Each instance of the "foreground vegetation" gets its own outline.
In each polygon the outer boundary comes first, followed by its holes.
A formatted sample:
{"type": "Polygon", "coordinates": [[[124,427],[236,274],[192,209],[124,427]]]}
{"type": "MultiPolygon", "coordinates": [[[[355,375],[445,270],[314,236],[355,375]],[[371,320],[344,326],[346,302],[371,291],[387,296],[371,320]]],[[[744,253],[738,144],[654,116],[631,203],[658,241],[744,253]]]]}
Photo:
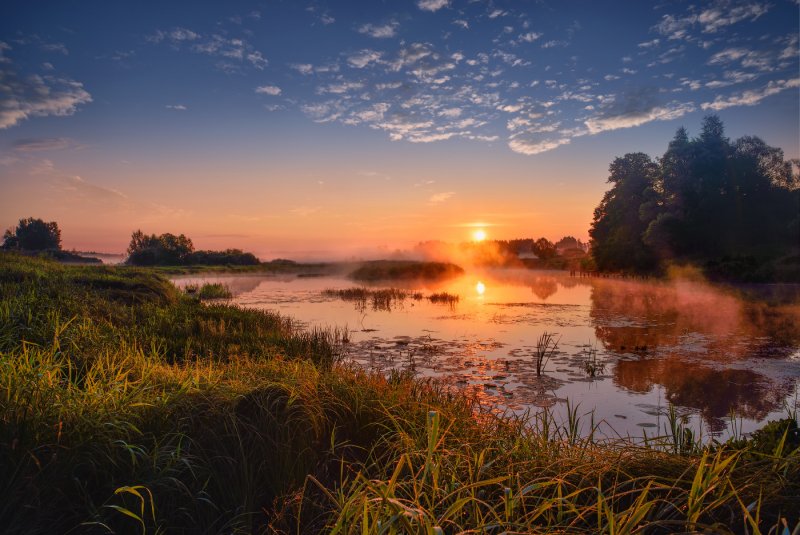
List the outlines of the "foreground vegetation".
{"type": "Polygon", "coordinates": [[[347,339],[333,331],[303,332],[279,315],[206,303],[182,294],[154,272],[117,268],[67,266],[3,253],[0,260],[0,529],[4,533],[456,533],[465,531],[477,533],[664,533],[690,531],[757,533],[799,524],[800,454],[788,424],[768,439],[704,449],[686,439],[678,423],[668,435],[643,447],[624,441],[602,443],[583,437],[577,408],[571,408],[569,421],[558,426],[547,414],[529,421],[481,415],[468,397],[397,373],[387,378],[346,366],[340,361],[347,339]]]}

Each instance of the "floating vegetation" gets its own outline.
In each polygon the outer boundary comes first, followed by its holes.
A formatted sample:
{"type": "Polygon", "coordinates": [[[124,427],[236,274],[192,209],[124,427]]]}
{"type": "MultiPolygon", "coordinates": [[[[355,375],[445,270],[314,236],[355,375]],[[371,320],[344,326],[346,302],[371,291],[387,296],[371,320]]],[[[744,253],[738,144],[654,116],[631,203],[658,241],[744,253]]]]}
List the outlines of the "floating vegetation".
{"type": "Polygon", "coordinates": [[[322,291],[323,296],[336,298],[354,303],[357,310],[364,312],[370,307],[374,311],[390,311],[396,308],[401,308],[407,299],[418,301],[426,299],[435,304],[446,304],[453,310],[460,299],[458,295],[442,292],[430,294],[426,297],[424,293],[417,291],[413,291],[395,288],[379,289],[372,289],[364,287],[353,287],[344,289],[326,289],[322,291]]]}

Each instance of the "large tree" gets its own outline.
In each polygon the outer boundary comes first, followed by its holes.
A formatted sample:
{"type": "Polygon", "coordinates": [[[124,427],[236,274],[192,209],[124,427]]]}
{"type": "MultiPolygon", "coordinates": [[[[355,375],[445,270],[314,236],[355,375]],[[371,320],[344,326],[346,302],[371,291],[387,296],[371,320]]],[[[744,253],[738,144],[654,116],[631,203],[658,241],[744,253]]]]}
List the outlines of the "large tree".
{"type": "Polygon", "coordinates": [[[633,153],[617,159],[611,164],[608,182],[613,184],[612,188],[605,194],[600,204],[595,210],[593,222],[589,232],[592,242],[593,255],[598,268],[602,270],[629,270],[644,271],[652,269],[655,263],[655,257],[652,251],[642,240],[642,236],[649,222],[642,218],[641,208],[652,202],[656,195],[658,167],[645,153],[633,153]]]}
{"type": "Polygon", "coordinates": [[[763,261],[790,253],[800,245],[800,184],[791,161],[784,161],[782,150],[769,146],[757,137],[747,136],[732,142],[725,136],[723,122],[714,115],[704,118],[700,135],[692,140],[684,128],[679,129],[662,157],[655,163],[645,154],[629,154],[612,162],[610,181],[613,185],[596,209],[591,231],[593,255],[599,268],[606,270],[648,270],[672,261],[708,262],[733,257],[759,258],[763,261]]]}
{"type": "Polygon", "coordinates": [[[17,227],[13,230],[10,229],[5,232],[3,247],[9,249],[14,248],[28,251],[57,250],[61,249],[61,232],[56,222],[46,222],[40,219],[30,217],[25,219],[20,219],[17,227]]]}

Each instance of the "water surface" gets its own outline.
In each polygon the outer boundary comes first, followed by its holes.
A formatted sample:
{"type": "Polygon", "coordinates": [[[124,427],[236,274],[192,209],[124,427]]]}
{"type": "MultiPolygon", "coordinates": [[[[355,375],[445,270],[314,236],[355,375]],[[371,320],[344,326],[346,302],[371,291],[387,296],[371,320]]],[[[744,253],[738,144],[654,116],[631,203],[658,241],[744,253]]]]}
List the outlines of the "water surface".
{"type": "MultiPolygon", "coordinates": [[[[723,439],[730,434],[732,414],[744,432],[752,431],[766,420],[784,417],[788,408],[797,408],[800,389],[800,285],[773,285],[726,288],[690,281],[664,282],[577,278],[560,271],[496,270],[469,274],[452,281],[374,284],[370,288],[400,287],[422,294],[386,303],[344,301],[324,294],[324,290],[360,286],[344,278],[251,275],[220,275],[175,277],[175,284],[222,282],[234,292],[233,302],[244,307],[273,310],[291,316],[309,326],[340,326],[350,330],[347,358],[365,367],[388,374],[391,369],[408,370],[420,377],[434,377],[471,394],[494,411],[522,413],[549,409],[564,418],[567,400],[579,406],[579,414],[591,414],[601,435],[638,437],[663,433],[669,404],[675,404],[685,423],[703,436],[723,439]],[[553,333],[559,348],[537,376],[534,356],[541,333],[553,333]],[[442,291],[459,296],[458,303],[433,303],[424,297],[442,291]]],[[[588,432],[590,418],[586,415],[584,432],[588,432]]]]}

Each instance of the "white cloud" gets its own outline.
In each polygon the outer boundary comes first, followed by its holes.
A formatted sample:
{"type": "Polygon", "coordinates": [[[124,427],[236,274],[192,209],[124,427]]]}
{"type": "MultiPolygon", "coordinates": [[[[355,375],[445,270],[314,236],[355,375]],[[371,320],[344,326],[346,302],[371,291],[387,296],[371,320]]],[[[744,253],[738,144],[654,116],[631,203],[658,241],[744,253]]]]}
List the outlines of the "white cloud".
{"type": "Polygon", "coordinates": [[[184,111],[188,109],[185,105],[181,104],[177,104],[173,105],[166,105],[165,108],[173,110],[184,111]]]}
{"type": "Polygon", "coordinates": [[[595,134],[606,131],[638,126],[656,120],[673,120],[693,111],[695,108],[692,103],[673,103],[666,106],[658,106],[645,110],[638,110],[626,113],[610,116],[590,118],[584,123],[590,134],[595,134]]]}
{"type": "Polygon", "coordinates": [[[358,28],[358,32],[376,38],[390,38],[395,36],[399,25],[395,20],[389,23],[382,25],[377,25],[369,23],[365,24],[358,28]]]}
{"type": "Polygon", "coordinates": [[[462,109],[458,108],[449,108],[439,111],[438,115],[450,118],[456,118],[460,117],[462,113],[462,109]]]}
{"type": "Polygon", "coordinates": [[[442,203],[448,200],[454,196],[456,192],[450,191],[446,192],[443,192],[435,194],[430,197],[428,202],[431,204],[437,204],[442,203]]]}
{"type": "Polygon", "coordinates": [[[304,75],[311,75],[314,71],[314,66],[310,64],[290,64],[289,66],[293,69],[304,75]]]}
{"type": "Polygon", "coordinates": [[[660,42],[660,39],[656,38],[652,40],[640,43],[637,46],[641,48],[649,48],[657,46],[660,42]]]}
{"type": "Polygon", "coordinates": [[[570,143],[570,138],[565,138],[546,140],[534,141],[517,138],[513,138],[508,143],[509,148],[515,152],[526,155],[533,155],[552,150],[560,146],[565,145],[570,143]]]}
{"type": "Polygon", "coordinates": [[[365,49],[347,58],[348,63],[354,67],[360,69],[365,67],[372,63],[377,61],[381,58],[382,54],[381,52],[367,49],[365,49]]]}
{"type": "Polygon", "coordinates": [[[449,0],[418,0],[417,5],[421,10],[434,12],[440,9],[445,7],[449,5],[449,0]]]}
{"type": "Polygon", "coordinates": [[[752,53],[751,51],[743,48],[728,48],[712,55],[709,59],[707,63],[713,65],[726,63],[738,60],[747,56],[752,53]]]}
{"type": "Polygon", "coordinates": [[[348,91],[360,89],[364,87],[364,84],[359,82],[341,82],[337,83],[334,83],[318,88],[318,93],[322,94],[326,93],[339,94],[343,94],[348,92],[348,91]]]}
{"type": "Polygon", "coordinates": [[[469,24],[466,20],[462,19],[457,19],[452,22],[452,23],[462,28],[463,29],[469,29],[469,24]]]}
{"type": "Polygon", "coordinates": [[[6,71],[0,74],[0,129],[5,129],[15,125],[22,121],[31,117],[42,116],[68,116],[74,114],[78,106],[92,102],[92,97],[84,88],[81,83],[64,77],[32,75],[21,79],[12,71],[6,71]]]}
{"type": "Polygon", "coordinates": [[[769,8],[769,4],[761,4],[756,2],[734,7],[731,7],[727,1],[723,3],[719,3],[714,7],[704,10],[697,18],[697,22],[703,25],[703,31],[706,33],[713,33],[726,26],[731,25],[746,19],[755,20],[767,12],[769,8]]]}
{"type": "Polygon", "coordinates": [[[781,92],[787,89],[800,87],[800,78],[772,81],[760,89],[744,91],[740,94],[725,97],[721,96],[716,97],[714,101],[701,104],[701,109],[706,110],[710,109],[716,111],[736,106],[751,106],[756,104],[767,97],[781,92]]]}
{"type": "Polygon", "coordinates": [[[263,94],[272,96],[276,96],[280,95],[282,91],[279,87],[272,85],[267,85],[263,86],[260,86],[255,89],[255,92],[259,94],[263,94]]]}
{"type": "Polygon", "coordinates": [[[529,33],[521,34],[519,37],[520,40],[526,42],[530,43],[533,42],[538,39],[543,35],[542,33],[532,32],[527,32],[529,33]]]}

